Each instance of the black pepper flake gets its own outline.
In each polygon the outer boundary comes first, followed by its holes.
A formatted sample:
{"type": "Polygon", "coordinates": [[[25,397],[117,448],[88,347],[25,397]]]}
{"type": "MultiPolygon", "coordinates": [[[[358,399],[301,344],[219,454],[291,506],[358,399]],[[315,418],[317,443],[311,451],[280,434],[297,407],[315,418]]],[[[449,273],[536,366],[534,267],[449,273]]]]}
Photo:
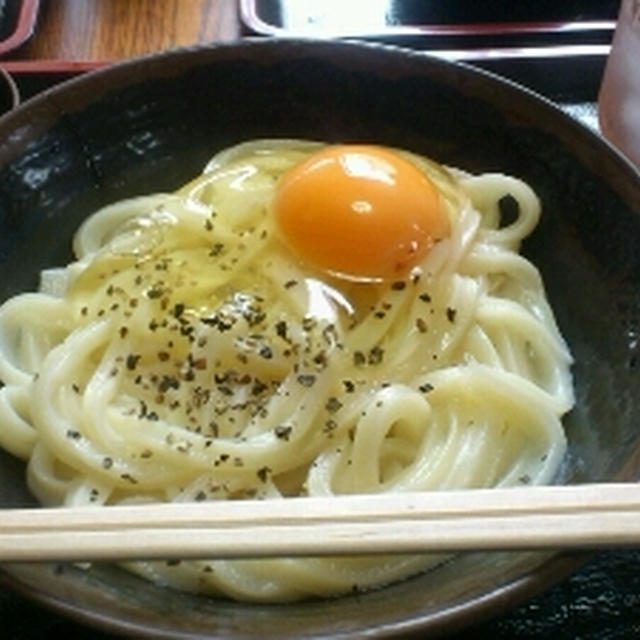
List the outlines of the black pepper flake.
{"type": "Polygon", "coordinates": [[[449,322],[454,323],[456,318],[457,312],[457,310],[451,307],[447,307],[446,312],[446,316],[449,322]]]}
{"type": "Polygon", "coordinates": [[[336,421],[330,419],[325,422],[325,424],[323,430],[325,433],[332,434],[332,432],[336,429],[338,425],[336,421]]]}
{"type": "Polygon", "coordinates": [[[274,430],[276,437],[283,440],[288,441],[290,437],[292,431],[292,427],[290,426],[278,425],[274,430]]]}
{"type": "Polygon", "coordinates": [[[375,346],[370,350],[368,358],[368,363],[371,365],[375,365],[379,364],[383,361],[384,355],[384,350],[379,346],[375,346]]]}
{"type": "Polygon", "coordinates": [[[66,433],[66,437],[70,439],[78,440],[82,437],[80,432],[76,430],[69,429],[66,433]]]}
{"type": "Polygon", "coordinates": [[[141,357],[140,355],[136,354],[128,354],[126,360],[126,365],[127,369],[133,371],[136,367],[141,357]]]}
{"type": "Polygon", "coordinates": [[[349,380],[343,380],[342,383],[347,393],[353,393],[355,390],[355,384],[353,381],[349,380]]]}
{"type": "Polygon", "coordinates": [[[264,321],[266,317],[266,313],[258,307],[252,307],[243,313],[243,317],[247,323],[249,327],[254,327],[260,324],[264,321]]]}
{"type": "Polygon", "coordinates": [[[74,383],[72,385],[72,390],[76,393],[80,393],[80,388],[78,384],[74,383]]]}
{"type": "Polygon", "coordinates": [[[215,243],[212,247],[209,253],[210,256],[214,257],[220,255],[224,248],[224,245],[221,243],[215,243]]]}
{"type": "Polygon", "coordinates": [[[355,366],[363,366],[366,362],[366,357],[364,353],[360,351],[355,351],[353,355],[353,362],[355,366]]]}
{"type": "Polygon", "coordinates": [[[334,413],[340,410],[343,406],[341,402],[335,397],[330,397],[327,401],[325,405],[325,409],[330,413],[334,413]]]}
{"type": "Polygon", "coordinates": [[[203,491],[199,491],[195,496],[194,498],[196,502],[201,502],[206,500],[206,493],[203,491]]]}
{"type": "Polygon", "coordinates": [[[162,362],[166,361],[170,358],[170,354],[168,352],[164,351],[160,351],[157,355],[158,359],[162,362]]]}
{"type": "Polygon", "coordinates": [[[317,323],[316,319],[308,316],[307,316],[303,318],[302,323],[302,327],[305,332],[309,332],[313,330],[315,327],[317,323]]]}
{"type": "Polygon", "coordinates": [[[426,393],[431,392],[434,388],[434,386],[430,383],[425,383],[421,385],[420,384],[419,389],[422,393],[426,393]]]}
{"type": "Polygon", "coordinates": [[[404,290],[406,286],[406,282],[402,281],[396,281],[392,283],[391,288],[391,289],[396,291],[400,291],[404,290]]]}
{"type": "Polygon", "coordinates": [[[234,319],[226,319],[217,315],[209,317],[201,317],[199,321],[208,326],[217,327],[218,331],[222,333],[233,328],[234,323],[234,319]]]}
{"type": "Polygon", "coordinates": [[[426,292],[419,295],[419,298],[421,301],[429,303],[432,299],[430,295],[426,292]]]}
{"type": "Polygon", "coordinates": [[[267,482],[268,476],[271,472],[271,470],[268,466],[264,466],[257,470],[256,474],[262,483],[267,482]]]}
{"type": "Polygon", "coordinates": [[[273,353],[271,348],[267,345],[263,345],[259,350],[259,354],[262,358],[266,359],[270,359],[273,357],[273,353]]]}
{"type": "MultiPolygon", "coordinates": [[[[338,343],[338,338],[336,328],[334,324],[328,324],[322,331],[322,336],[325,341],[327,345],[331,345],[334,343],[338,343]]],[[[336,345],[340,348],[342,348],[341,344],[336,345]]]]}
{"type": "Polygon", "coordinates": [[[186,306],[182,303],[176,303],[173,308],[172,313],[172,315],[176,318],[180,318],[184,312],[186,306]]]}
{"type": "Polygon", "coordinates": [[[422,318],[418,317],[415,322],[416,327],[420,333],[426,333],[428,328],[426,321],[422,318]]]}
{"type": "Polygon", "coordinates": [[[284,340],[288,339],[287,338],[287,323],[282,320],[277,322],[275,326],[276,332],[277,335],[284,340]]]}
{"type": "Polygon", "coordinates": [[[110,457],[104,457],[102,461],[102,467],[105,469],[110,469],[113,465],[113,459],[110,457]]]}
{"type": "Polygon", "coordinates": [[[157,271],[167,271],[169,267],[169,264],[171,260],[169,258],[165,258],[154,264],[154,269],[157,271]]]}
{"type": "Polygon", "coordinates": [[[299,283],[295,280],[289,280],[284,283],[284,285],[285,289],[289,289],[297,285],[299,283]]]}
{"type": "Polygon", "coordinates": [[[165,294],[165,290],[162,286],[158,285],[154,285],[149,289],[147,290],[146,294],[149,299],[159,299],[165,294]]]}
{"type": "Polygon", "coordinates": [[[132,484],[137,484],[138,482],[135,478],[128,473],[122,473],[120,477],[124,480],[132,484]]]}
{"type": "Polygon", "coordinates": [[[120,338],[124,339],[127,335],[129,331],[127,327],[123,326],[121,328],[120,326],[119,332],[120,338]]]}
{"type": "Polygon", "coordinates": [[[316,380],[316,376],[312,374],[301,374],[296,378],[299,384],[305,387],[312,387],[316,380]]]}
{"type": "Polygon", "coordinates": [[[232,372],[231,371],[227,371],[222,373],[216,372],[215,372],[213,377],[216,384],[223,384],[228,381],[232,372]]]}
{"type": "Polygon", "coordinates": [[[179,566],[181,563],[182,562],[178,559],[171,559],[166,561],[166,566],[171,567],[179,566]]]}
{"type": "Polygon", "coordinates": [[[170,389],[177,389],[180,387],[180,383],[179,379],[174,376],[164,375],[160,381],[158,385],[158,390],[162,393],[164,393],[170,389]]]}
{"type": "Polygon", "coordinates": [[[81,309],[81,315],[86,316],[88,313],[88,308],[87,306],[83,306],[81,309]]]}
{"type": "Polygon", "coordinates": [[[192,448],[193,444],[189,441],[184,441],[186,442],[181,442],[176,445],[176,450],[181,453],[188,453],[191,448],[192,448]]]}
{"type": "Polygon", "coordinates": [[[326,352],[323,350],[319,352],[313,357],[313,362],[318,366],[323,368],[327,366],[328,362],[328,358],[326,352]]]}

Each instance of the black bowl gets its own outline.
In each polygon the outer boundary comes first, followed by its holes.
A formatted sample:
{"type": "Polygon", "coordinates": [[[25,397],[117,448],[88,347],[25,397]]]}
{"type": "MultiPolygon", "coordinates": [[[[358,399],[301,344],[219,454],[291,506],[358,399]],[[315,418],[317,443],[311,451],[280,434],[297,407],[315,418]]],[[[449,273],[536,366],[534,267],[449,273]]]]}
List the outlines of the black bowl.
{"type": "MultiPolygon", "coordinates": [[[[604,141],[537,96],[488,74],[405,50],[357,43],[264,40],[168,53],[126,63],[73,80],[29,102],[0,120],[0,299],[35,287],[39,270],[70,259],[70,237],[83,218],[99,206],[123,197],[175,188],[201,170],[214,151],[242,140],[263,137],[300,137],[336,141],[372,141],[402,147],[475,172],[504,171],[526,180],[541,196],[545,215],[524,251],[541,269],[561,328],[575,356],[577,406],[566,421],[569,444],[566,482],[636,480],[640,469],[640,404],[634,402],[640,384],[640,174],[604,141]]],[[[469,554],[428,573],[378,591],[331,600],[284,605],[241,604],[169,591],[142,581],[109,565],[86,570],[66,565],[5,565],[4,580],[44,603],[93,624],[121,632],[146,634],[152,637],[256,637],[383,636],[402,633],[451,630],[502,611],[566,574],[580,559],[574,555],[469,554]]],[[[32,504],[23,481],[23,465],[3,454],[0,460],[0,504],[6,507],[32,504]]]]}

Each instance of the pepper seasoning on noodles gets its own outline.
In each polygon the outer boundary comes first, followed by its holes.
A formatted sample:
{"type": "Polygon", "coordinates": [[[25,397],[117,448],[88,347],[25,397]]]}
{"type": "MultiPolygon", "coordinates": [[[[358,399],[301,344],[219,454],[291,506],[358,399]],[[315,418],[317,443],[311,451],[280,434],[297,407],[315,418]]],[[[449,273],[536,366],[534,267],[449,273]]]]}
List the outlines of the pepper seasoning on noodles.
{"type": "MultiPolygon", "coordinates": [[[[371,146],[330,146],[299,140],[257,140],[217,153],[202,173],[175,193],[149,195],[109,205],[89,217],[74,236],[75,262],[43,273],[40,291],[11,297],[0,309],[0,445],[27,461],[27,481],[34,495],[46,505],[97,505],[194,501],[407,491],[554,482],[566,448],[561,418],[573,406],[570,353],[556,325],[538,269],[519,253],[520,243],[537,225],[539,200],[525,182],[500,174],[471,175],[407,152],[371,146]],[[516,220],[501,226],[499,201],[507,194],[518,204],[516,220]]],[[[247,600],[278,601],[339,594],[386,584],[431,567],[440,558],[413,556],[128,563],[127,568],[160,583],[247,600]]]]}

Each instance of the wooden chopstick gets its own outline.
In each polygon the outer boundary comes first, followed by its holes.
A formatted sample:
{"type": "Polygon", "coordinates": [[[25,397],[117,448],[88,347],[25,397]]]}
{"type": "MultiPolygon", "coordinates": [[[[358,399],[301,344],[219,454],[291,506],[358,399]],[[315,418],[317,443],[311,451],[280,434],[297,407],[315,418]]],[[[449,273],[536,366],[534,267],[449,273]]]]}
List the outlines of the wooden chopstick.
{"type": "Polygon", "coordinates": [[[194,558],[222,558],[440,552],[491,550],[584,549],[640,545],[640,485],[628,483],[470,490],[265,500],[246,500],[177,504],[0,510],[0,561],[79,561],[194,558]]]}

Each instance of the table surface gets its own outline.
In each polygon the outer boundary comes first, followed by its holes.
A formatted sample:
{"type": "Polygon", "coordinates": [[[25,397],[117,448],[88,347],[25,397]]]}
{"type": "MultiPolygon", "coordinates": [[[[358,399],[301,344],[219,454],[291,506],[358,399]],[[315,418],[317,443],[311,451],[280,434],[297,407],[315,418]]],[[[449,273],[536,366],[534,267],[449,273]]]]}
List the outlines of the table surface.
{"type": "Polygon", "coordinates": [[[33,37],[22,47],[11,55],[9,59],[34,60],[113,61],[175,47],[210,42],[228,41],[238,37],[240,30],[236,0],[55,0],[42,2],[37,28],[33,37]]]}
{"type": "MultiPolygon", "coordinates": [[[[241,26],[238,18],[236,0],[54,0],[42,3],[35,34],[25,45],[4,57],[4,61],[38,61],[66,60],[76,62],[109,62],[178,46],[233,40],[241,35],[241,26]]],[[[487,637],[503,640],[511,638],[569,640],[593,638],[600,640],[629,640],[640,637],[640,550],[599,553],[580,570],[553,588],[525,603],[506,615],[451,637],[460,640],[487,637]]],[[[99,640],[113,637],[83,628],[72,621],[51,613],[7,590],[0,590],[1,637],[16,640],[44,637],[56,632],[99,640]]]]}

